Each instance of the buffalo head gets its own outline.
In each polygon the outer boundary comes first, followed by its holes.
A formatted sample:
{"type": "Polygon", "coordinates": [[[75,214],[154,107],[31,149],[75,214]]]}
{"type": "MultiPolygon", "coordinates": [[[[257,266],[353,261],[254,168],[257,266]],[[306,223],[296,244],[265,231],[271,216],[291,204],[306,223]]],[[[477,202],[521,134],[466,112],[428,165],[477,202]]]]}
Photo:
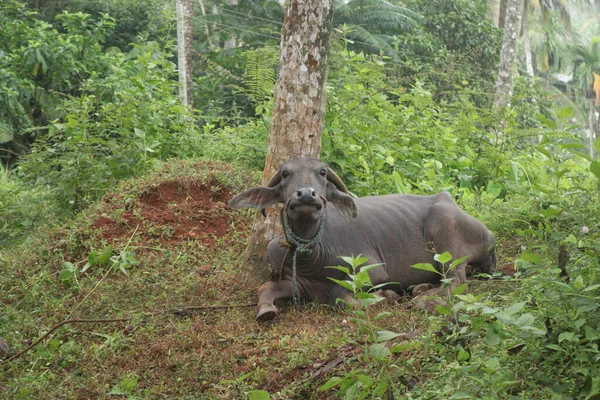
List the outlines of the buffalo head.
{"type": "Polygon", "coordinates": [[[237,195],[228,204],[234,208],[256,208],[264,212],[264,209],[277,203],[282,203],[286,205],[286,212],[291,221],[316,221],[321,217],[327,202],[335,204],[339,212],[347,217],[356,218],[358,211],[355,201],[349,194],[341,179],[324,163],[318,159],[306,158],[298,158],[285,162],[265,187],[255,187],[237,195]]]}

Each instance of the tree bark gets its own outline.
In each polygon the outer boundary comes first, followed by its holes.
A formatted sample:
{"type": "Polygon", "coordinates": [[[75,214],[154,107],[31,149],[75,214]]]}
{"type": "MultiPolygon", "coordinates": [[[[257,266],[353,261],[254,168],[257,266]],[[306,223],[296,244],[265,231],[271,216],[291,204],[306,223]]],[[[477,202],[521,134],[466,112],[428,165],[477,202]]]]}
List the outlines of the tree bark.
{"type": "Polygon", "coordinates": [[[516,50],[517,42],[520,26],[520,22],[523,5],[523,0],[506,0],[507,6],[506,11],[506,17],[504,29],[503,45],[501,53],[500,64],[495,94],[494,105],[496,107],[502,108],[510,106],[510,100],[512,93],[516,56],[516,50]]]}
{"type": "Polygon", "coordinates": [[[488,18],[492,23],[495,27],[499,27],[500,5],[500,0],[489,0],[488,3],[488,18]]]}
{"type": "Polygon", "coordinates": [[[506,14],[507,2],[511,0],[500,0],[499,6],[499,10],[498,23],[497,27],[501,29],[504,29],[506,17],[506,14]]]}
{"type": "MultiPolygon", "coordinates": [[[[273,112],[269,132],[269,143],[262,180],[263,186],[267,183],[283,162],[296,157],[320,157],[321,135],[324,124],[325,112],[327,65],[333,14],[332,0],[287,0],[281,38],[278,78],[275,87],[273,112]]],[[[269,241],[281,232],[279,210],[275,207],[268,210],[266,219],[258,212],[253,224],[252,232],[244,257],[245,270],[249,279],[257,278],[262,281],[272,277],[273,267],[277,270],[280,266],[269,266],[266,251],[269,241]]]]}
{"type": "Polygon", "coordinates": [[[529,35],[528,18],[529,13],[528,10],[528,4],[529,0],[523,0],[522,23],[523,48],[525,55],[527,74],[532,78],[534,77],[534,73],[532,57],[532,53],[530,39],[529,35]]]}
{"type": "Polygon", "coordinates": [[[193,8],[193,0],[177,0],[176,4],[177,24],[178,63],[178,68],[180,88],[180,98],[183,105],[192,108],[193,104],[192,65],[191,59],[193,34],[192,24],[193,8]]]}

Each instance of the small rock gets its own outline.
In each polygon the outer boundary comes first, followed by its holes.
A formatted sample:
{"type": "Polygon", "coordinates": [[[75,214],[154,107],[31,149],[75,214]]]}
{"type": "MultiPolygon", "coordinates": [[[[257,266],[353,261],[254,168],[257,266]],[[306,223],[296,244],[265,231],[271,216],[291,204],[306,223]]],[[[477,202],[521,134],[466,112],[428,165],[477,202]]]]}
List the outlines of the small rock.
{"type": "Polygon", "coordinates": [[[0,338],[0,358],[3,358],[7,356],[11,353],[11,348],[9,344],[6,340],[1,337],[0,338]]]}

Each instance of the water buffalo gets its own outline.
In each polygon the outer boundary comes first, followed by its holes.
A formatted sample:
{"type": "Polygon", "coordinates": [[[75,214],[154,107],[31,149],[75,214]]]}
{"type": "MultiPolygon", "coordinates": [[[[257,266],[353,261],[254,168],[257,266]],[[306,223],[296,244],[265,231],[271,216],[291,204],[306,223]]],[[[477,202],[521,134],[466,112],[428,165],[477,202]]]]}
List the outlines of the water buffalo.
{"type": "MultiPolygon", "coordinates": [[[[496,261],[494,236],[482,223],[462,210],[447,192],[427,196],[396,194],[357,198],[352,197],[339,177],[322,160],[307,158],[297,158],[284,163],[266,187],[255,187],[235,196],[229,203],[230,207],[264,209],[277,203],[284,203],[282,215],[286,229],[285,234],[272,240],[268,247],[269,260],[274,267],[282,271],[279,280],[266,282],[259,287],[257,321],[273,320],[279,312],[274,304],[276,300],[295,297],[334,304],[338,297],[352,302],[352,293],[327,278],[348,279],[342,271],[324,267],[342,264],[339,256],[361,255],[369,258],[369,264],[381,263],[379,267],[368,271],[373,284],[391,283],[388,289],[400,292],[424,284],[439,284],[440,276],[435,273],[410,267],[418,263],[428,263],[442,267],[433,258],[435,253],[450,252],[454,258],[468,257],[464,263],[448,272],[448,277],[455,278],[451,288],[465,282],[467,266],[478,271],[490,273],[494,270],[496,261]]],[[[432,288],[418,296],[427,298],[442,289],[432,288]]]]}

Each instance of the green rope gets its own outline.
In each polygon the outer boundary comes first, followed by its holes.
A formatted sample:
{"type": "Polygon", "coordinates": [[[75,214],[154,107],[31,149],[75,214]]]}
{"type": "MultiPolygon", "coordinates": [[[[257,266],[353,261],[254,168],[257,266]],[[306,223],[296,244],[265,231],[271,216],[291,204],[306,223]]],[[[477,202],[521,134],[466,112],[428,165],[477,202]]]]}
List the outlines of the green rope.
{"type": "Polygon", "coordinates": [[[311,254],[315,246],[321,239],[324,232],[325,224],[325,210],[323,210],[320,220],[320,224],[317,232],[313,238],[309,239],[305,239],[300,237],[293,232],[290,226],[287,212],[284,212],[284,226],[286,239],[291,244],[295,246],[295,248],[292,260],[292,283],[293,299],[296,304],[298,302],[297,277],[296,267],[297,265],[297,254],[311,254]]]}

